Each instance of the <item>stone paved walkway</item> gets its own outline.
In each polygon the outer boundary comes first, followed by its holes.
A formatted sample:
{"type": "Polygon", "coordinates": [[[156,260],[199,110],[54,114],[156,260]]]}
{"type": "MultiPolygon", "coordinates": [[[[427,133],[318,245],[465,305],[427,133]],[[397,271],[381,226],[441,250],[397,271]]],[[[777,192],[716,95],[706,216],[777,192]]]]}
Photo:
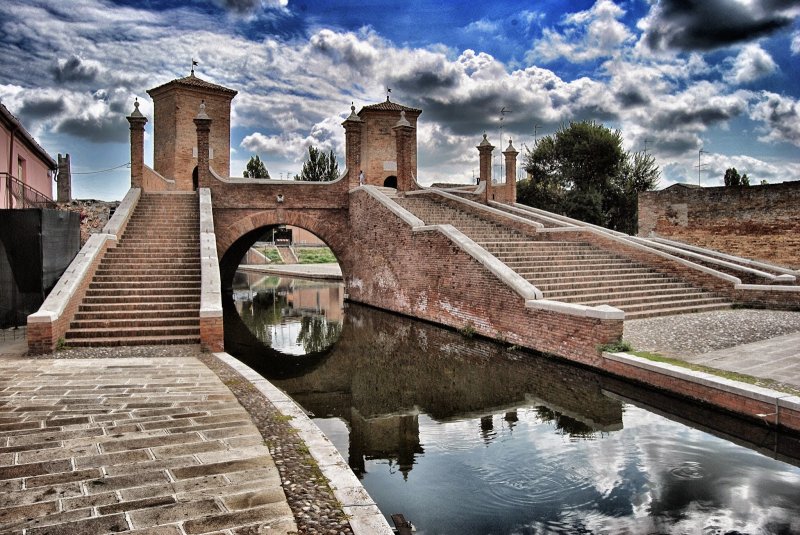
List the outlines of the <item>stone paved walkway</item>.
{"type": "Polygon", "coordinates": [[[280,476],[257,428],[231,392],[209,368],[195,358],[169,357],[141,358],[43,359],[8,358],[0,360],[0,532],[16,534],[96,534],[126,531],[142,535],[169,535],[211,533],[289,533],[297,529],[281,485],[280,476]]]}
{"type": "Polygon", "coordinates": [[[800,312],[739,309],[625,321],[624,339],[631,343],[636,350],[647,351],[714,368],[773,380],[800,389],[800,312]]]}

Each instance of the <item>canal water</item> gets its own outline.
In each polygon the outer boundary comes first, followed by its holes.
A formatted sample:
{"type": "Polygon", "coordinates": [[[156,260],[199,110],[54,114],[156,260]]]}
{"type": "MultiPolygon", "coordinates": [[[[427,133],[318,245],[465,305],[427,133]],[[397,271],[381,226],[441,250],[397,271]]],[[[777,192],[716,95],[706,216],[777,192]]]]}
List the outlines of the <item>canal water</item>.
{"type": "Polygon", "coordinates": [[[225,307],[226,349],[292,396],[332,440],[384,514],[401,513],[415,525],[418,534],[609,534],[626,533],[779,534],[800,533],[800,438],[776,433],[765,424],[749,422],[557,360],[471,337],[430,324],[354,304],[344,305],[341,283],[281,279],[240,271],[225,307]]]}

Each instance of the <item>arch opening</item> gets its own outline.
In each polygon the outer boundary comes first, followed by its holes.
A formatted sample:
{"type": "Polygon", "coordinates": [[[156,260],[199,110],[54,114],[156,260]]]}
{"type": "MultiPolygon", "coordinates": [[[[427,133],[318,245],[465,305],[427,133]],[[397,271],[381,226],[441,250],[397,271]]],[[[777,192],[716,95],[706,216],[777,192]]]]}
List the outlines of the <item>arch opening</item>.
{"type": "Polygon", "coordinates": [[[384,181],[383,186],[386,187],[397,188],[397,177],[393,175],[387,177],[384,181]]]}
{"type": "Polygon", "coordinates": [[[266,225],[246,233],[230,246],[221,259],[221,271],[223,287],[223,311],[225,346],[228,351],[245,361],[258,359],[260,367],[266,359],[275,377],[296,372],[324,358],[342,334],[344,290],[337,259],[325,242],[306,229],[284,225],[266,225]]]}

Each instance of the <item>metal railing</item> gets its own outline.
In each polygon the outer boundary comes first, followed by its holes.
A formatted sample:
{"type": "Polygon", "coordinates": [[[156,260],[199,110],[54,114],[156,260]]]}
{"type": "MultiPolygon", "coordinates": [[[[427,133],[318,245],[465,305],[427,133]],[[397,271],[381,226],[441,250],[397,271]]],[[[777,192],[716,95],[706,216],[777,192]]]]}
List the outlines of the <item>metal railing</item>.
{"type": "Polygon", "coordinates": [[[56,204],[50,197],[30,186],[8,173],[0,173],[0,175],[5,175],[6,195],[6,208],[56,208],[56,204]]]}

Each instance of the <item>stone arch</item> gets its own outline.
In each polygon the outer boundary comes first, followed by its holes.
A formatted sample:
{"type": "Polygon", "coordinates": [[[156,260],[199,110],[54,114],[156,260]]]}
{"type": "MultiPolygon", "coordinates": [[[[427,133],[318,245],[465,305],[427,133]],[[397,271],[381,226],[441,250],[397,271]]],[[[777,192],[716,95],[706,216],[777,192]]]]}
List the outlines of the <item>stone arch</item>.
{"type": "Polygon", "coordinates": [[[243,214],[219,214],[215,212],[215,229],[222,287],[223,291],[230,291],[234,273],[242,257],[253,243],[260,237],[267,228],[279,225],[291,225],[308,230],[325,242],[336,257],[345,278],[350,270],[352,256],[348,246],[350,238],[347,215],[337,210],[297,211],[265,210],[243,214]],[[222,219],[234,219],[226,225],[222,219]]]}
{"type": "Polygon", "coordinates": [[[384,181],[383,186],[386,187],[397,188],[397,177],[394,175],[392,175],[387,177],[384,181]]]}

